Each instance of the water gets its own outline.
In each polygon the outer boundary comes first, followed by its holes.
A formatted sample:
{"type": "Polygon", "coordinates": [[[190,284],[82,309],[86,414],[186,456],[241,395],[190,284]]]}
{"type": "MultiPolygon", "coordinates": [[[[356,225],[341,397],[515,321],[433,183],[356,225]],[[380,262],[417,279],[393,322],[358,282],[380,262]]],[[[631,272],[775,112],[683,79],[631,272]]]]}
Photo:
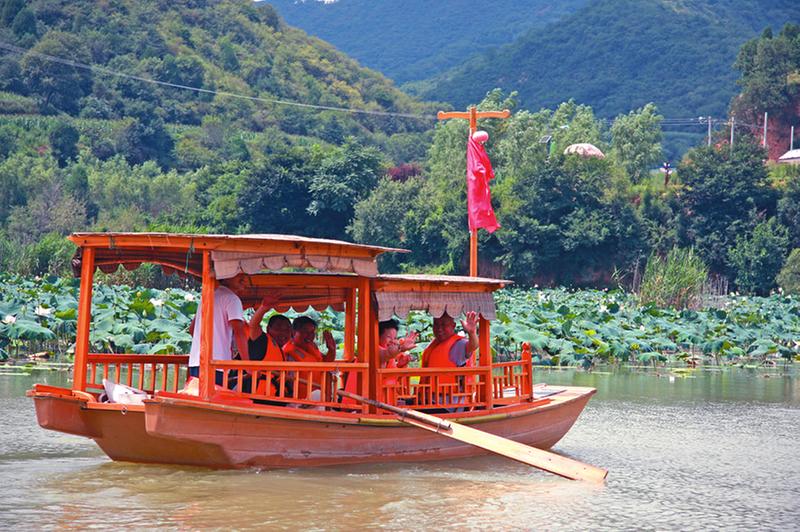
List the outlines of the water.
{"type": "Polygon", "coordinates": [[[733,529],[800,530],[800,377],[752,371],[696,372],[690,379],[649,373],[588,374],[574,371],[550,372],[537,370],[536,382],[596,386],[599,391],[568,435],[555,447],[559,452],[611,470],[605,486],[564,480],[501,458],[489,457],[448,462],[266,471],[213,471],[195,468],[151,466],[110,462],[90,440],[42,430],[36,425],[32,403],[23,393],[34,382],[65,383],[65,375],[50,373],[28,377],[0,376],[0,529],[123,528],[200,529],[346,529],[360,528],[414,529],[685,530],[733,529]]]}

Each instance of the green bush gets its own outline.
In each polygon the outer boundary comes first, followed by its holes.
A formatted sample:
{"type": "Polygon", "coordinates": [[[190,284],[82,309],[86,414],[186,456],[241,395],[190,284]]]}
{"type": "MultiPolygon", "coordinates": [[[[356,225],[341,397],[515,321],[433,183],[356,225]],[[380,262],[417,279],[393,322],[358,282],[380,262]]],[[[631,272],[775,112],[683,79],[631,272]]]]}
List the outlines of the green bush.
{"type": "Polygon", "coordinates": [[[785,293],[796,294],[800,294],[800,248],[795,248],[790,254],[779,274],[776,280],[785,293]]]}
{"type": "Polygon", "coordinates": [[[15,252],[10,262],[11,270],[17,273],[28,276],[41,275],[54,275],[67,276],[71,275],[71,260],[75,250],[75,246],[61,234],[56,232],[46,233],[38,242],[27,244],[22,244],[11,243],[11,248],[15,252]]]}
{"type": "Polygon", "coordinates": [[[750,237],[737,237],[736,246],[729,250],[728,257],[731,265],[736,275],[736,284],[740,291],[764,295],[776,286],[776,277],[780,270],[786,256],[789,240],[787,229],[773,217],[767,221],[759,223],[754,229],[750,237]]]}
{"type": "Polygon", "coordinates": [[[659,307],[686,308],[693,305],[700,293],[708,275],[708,269],[700,257],[696,255],[693,248],[683,249],[674,247],[664,258],[653,252],[648,260],[642,280],[639,296],[642,304],[653,304],[659,307]]]}

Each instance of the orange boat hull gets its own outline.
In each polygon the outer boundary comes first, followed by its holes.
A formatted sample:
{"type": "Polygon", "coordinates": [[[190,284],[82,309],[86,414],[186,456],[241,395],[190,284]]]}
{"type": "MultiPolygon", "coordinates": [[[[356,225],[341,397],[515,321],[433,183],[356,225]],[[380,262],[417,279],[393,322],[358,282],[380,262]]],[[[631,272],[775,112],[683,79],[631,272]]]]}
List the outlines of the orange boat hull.
{"type": "MultiPolygon", "coordinates": [[[[379,462],[443,460],[487,454],[485,450],[405,424],[390,416],[320,412],[281,407],[243,406],[207,402],[172,395],[147,401],[145,407],[129,407],[124,412],[119,405],[89,403],[72,398],[32,393],[36,404],[37,417],[42,427],[92,438],[111,459],[125,461],[195,465],[217,468],[257,467],[262,468],[300,467],[379,462]]],[[[551,447],[567,433],[595,391],[591,388],[566,387],[564,391],[548,399],[482,412],[443,415],[442,417],[523,443],[544,449],[551,447]]]]}

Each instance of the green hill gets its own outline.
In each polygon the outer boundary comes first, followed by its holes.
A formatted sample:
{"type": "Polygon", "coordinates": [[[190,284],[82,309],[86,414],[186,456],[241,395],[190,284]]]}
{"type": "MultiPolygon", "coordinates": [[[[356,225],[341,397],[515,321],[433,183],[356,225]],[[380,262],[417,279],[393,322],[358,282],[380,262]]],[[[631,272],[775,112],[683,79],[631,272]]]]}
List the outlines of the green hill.
{"type": "MultiPolygon", "coordinates": [[[[188,91],[43,60],[43,54],[136,76],[213,91],[229,92],[266,100],[286,100],[326,106],[412,113],[424,111],[424,106],[396,89],[391,82],[378,73],[366,69],[332,47],[285,24],[271,6],[244,0],[217,2],[158,0],[143,1],[111,0],[107,2],[39,0],[0,0],[0,91],[31,97],[42,114],[64,113],[84,118],[115,119],[126,117],[157,117],[167,123],[200,125],[202,118],[213,114],[246,130],[259,131],[273,127],[289,134],[315,136],[338,144],[348,134],[394,133],[427,129],[431,124],[372,115],[345,114],[188,91]],[[24,53],[13,53],[14,46],[24,53]]],[[[32,111],[4,99],[0,111],[32,111]]]]}
{"type": "Polygon", "coordinates": [[[416,87],[415,92],[425,98],[441,99],[460,107],[478,101],[493,87],[519,91],[521,106],[528,108],[552,107],[570,98],[592,106],[598,116],[611,117],[652,101],[666,117],[723,116],[736,91],[737,73],[732,69],[739,47],[768,26],[779,28],[786,22],[800,20],[800,3],[795,0],[739,0],[724,2],[708,0],[594,0],[577,12],[542,29],[532,30],[509,45],[492,49],[416,87]]]}
{"type": "Polygon", "coordinates": [[[365,68],[327,44],[285,24],[271,6],[246,0],[207,1],[193,0],[104,1],[0,0],[0,269],[32,274],[68,272],[72,250],[63,235],[80,230],[165,230],[199,232],[275,232],[345,239],[354,206],[393,164],[422,160],[430,141],[436,105],[420,102],[400,91],[385,76],[365,68]]]}
{"type": "Polygon", "coordinates": [[[330,43],[367,66],[381,72],[400,83],[428,78],[461,63],[467,58],[486,48],[508,43],[532,28],[540,28],[569,14],[586,4],[588,0],[495,0],[487,2],[479,0],[339,0],[332,2],[313,0],[268,0],[289,24],[296,26],[330,43]]]}

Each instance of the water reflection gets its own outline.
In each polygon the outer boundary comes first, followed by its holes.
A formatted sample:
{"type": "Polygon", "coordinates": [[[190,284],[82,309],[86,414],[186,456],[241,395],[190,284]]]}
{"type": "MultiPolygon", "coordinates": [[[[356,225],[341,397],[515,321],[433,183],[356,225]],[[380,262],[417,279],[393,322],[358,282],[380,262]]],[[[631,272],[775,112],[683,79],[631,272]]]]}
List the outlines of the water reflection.
{"type": "Polygon", "coordinates": [[[543,528],[548,529],[784,529],[797,527],[800,517],[800,461],[796,460],[797,428],[800,424],[800,397],[797,378],[738,370],[693,373],[686,378],[637,372],[610,374],[536,370],[537,381],[595,386],[600,392],[556,450],[611,470],[605,487],[567,481],[500,458],[491,457],[424,464],[395,464],[269,471],[212,471],[196,468],[149,466],[109,462],[89,440],[42,430],[36,426],[31,401],[22,396],[34,379],[0,377],[0,417],[5,428],[0,435],[0,479],[5,487],[0,503],[0,521],[4,528],[64,528],[109,527],[180,529],[217,528],[350,529],[354,528],[425,529],[543,528]]]}

